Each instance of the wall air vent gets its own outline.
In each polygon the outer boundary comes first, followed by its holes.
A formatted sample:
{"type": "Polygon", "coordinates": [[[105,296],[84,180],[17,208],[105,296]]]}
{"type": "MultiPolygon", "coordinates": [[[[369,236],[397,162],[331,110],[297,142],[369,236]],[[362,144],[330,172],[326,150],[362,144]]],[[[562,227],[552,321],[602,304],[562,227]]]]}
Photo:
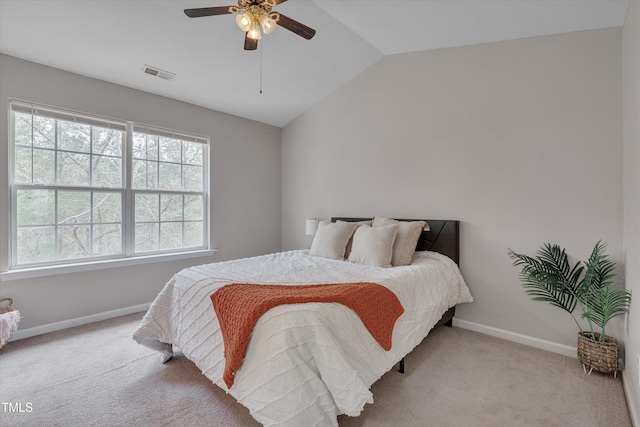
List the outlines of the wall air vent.
{"type": "Polygon", "coordinates": [[[164,70],[158,69],[160,68],[150,66],[145,64],[142,70],[144,73],[170,81],[174,79],[176,75],[176,74],[164,70]]]}

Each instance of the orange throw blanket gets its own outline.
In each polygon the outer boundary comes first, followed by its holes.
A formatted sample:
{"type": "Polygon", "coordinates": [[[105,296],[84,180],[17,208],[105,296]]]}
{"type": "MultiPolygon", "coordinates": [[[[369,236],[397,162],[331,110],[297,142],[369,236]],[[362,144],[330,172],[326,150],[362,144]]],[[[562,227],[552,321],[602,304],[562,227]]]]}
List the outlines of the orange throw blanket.
{"type": "Polygon", "coordinates": [[[378,343],[387,351],[391,349],[393,328],[397,319],[405,311],[400,302],[393,292],[381,285],[375,283],[360,282],[352,283],[306,285],[268,285],[236,283],[224,286],[213,293],[211,297],[223,336],[225,361],[224,380],[229,389],[233,385],[234,374],[241,366],[249,339],[256,322],[268,310],[278,305],[314,302],[337,302],[347,306],[355,311],[378,343]]]}

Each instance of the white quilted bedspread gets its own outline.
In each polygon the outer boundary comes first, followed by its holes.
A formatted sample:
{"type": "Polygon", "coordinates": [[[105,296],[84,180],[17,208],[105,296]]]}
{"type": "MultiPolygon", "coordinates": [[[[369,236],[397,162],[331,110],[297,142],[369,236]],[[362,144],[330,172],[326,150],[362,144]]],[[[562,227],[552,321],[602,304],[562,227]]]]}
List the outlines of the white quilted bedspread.
{"type": "Polygon", "coordinates": [[[214,383],[229,393],[250,410],[253,417],[265,426],[337,426],[338,414],[359,415],[366,403],[374,403],[369,387],[422,341],[448,308],[460,303],[471,302],[472,298],[456,264],[445,256],[431,252],[416,252],[412,266],[380,268],[310,256],[302,250],[197,266],[180,271],[162,289],[134,334],[134,339],[140,343],[163,353],[163,359],[168,360],[172,354],[172,345],[176,346],[214,383]],[[231,283],[305,284],[351,282],[358,281],[376,282],[395,292],[405,310],[394,327],[392,350],[386,351],[376,342],[354,311],[338,303],[310,303],[278,306],[265,313],[257,323],[250,340],[242,367],[235,374],[233,387],[228,391],[222,377],[224,366],[224,349],[222,337],[210,296],[219,287],[231,283]]]}

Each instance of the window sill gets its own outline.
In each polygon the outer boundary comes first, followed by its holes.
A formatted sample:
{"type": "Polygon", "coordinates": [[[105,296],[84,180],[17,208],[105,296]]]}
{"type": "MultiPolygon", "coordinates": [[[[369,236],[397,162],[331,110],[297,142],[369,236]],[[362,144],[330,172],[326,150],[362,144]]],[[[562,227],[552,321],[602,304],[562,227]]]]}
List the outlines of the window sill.
{"type": "Polygon", "coordinates": [[[180,253],[130,257],[125,259],[109,260],[54,266],[18,269],[0,273],[0,282],[56,275],[121,267],[177,260],[212,256],[216,252],[216,248],[209,250],[202,250],[180,253]]]}

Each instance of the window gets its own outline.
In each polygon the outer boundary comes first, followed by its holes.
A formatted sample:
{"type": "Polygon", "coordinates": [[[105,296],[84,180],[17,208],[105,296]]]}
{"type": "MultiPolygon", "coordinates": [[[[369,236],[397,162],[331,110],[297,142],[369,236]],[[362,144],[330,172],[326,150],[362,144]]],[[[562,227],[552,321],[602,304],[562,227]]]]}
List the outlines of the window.
{"type": "Polygon", "coordinates": [[[17,268],[190,251],[208,248],[208,211],[207,207],[208,145],[207,138],[147,127],[133,123],[98,117],[15,101],[10,101],[12,153],[10,163],[11,268],[17,268]]]}
{"type": "Polygon", "coordinates": [[[196,140],[191,140],[161,133],[134,128],[132,158],[132,185],[134,197],[134,222],[135,228],[134,253],[195,247],[203,247],[204,225],[204,145],[196,140]]]}

